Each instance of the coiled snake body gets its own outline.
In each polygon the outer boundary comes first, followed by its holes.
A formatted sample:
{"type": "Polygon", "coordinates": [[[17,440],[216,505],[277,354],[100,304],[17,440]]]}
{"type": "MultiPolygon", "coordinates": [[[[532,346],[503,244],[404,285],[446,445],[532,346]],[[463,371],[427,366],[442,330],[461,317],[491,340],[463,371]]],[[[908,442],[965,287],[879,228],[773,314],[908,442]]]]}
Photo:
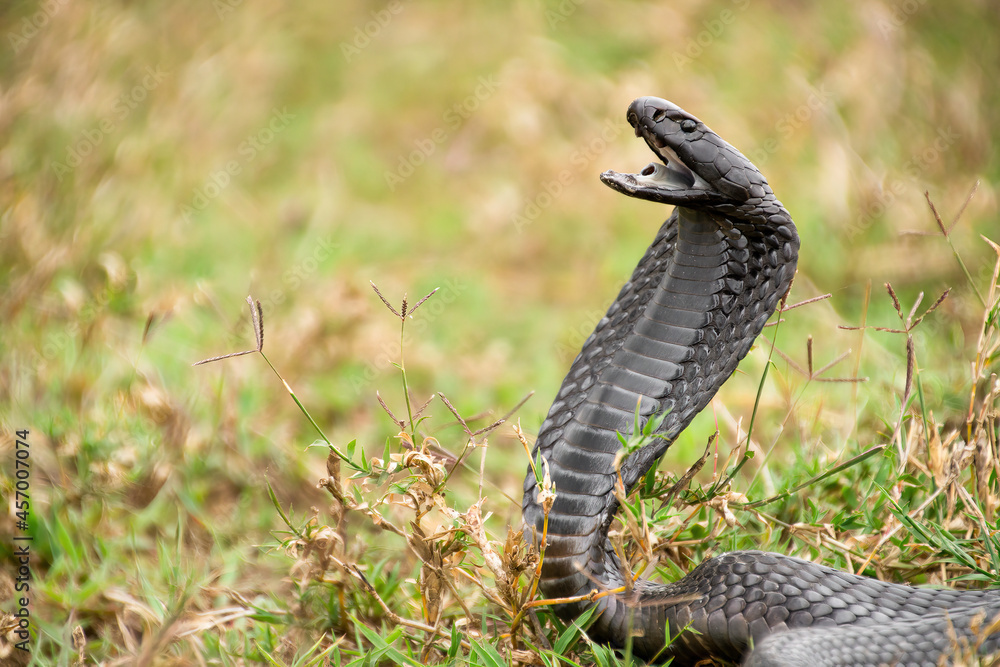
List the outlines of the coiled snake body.
{"type": "MultiPolygon", "coordinates": [[[[731,375],[791,285],[800,244],[794,223],[755,166],[696,118],[665,100],[648,97],[634,101],[626,118],[659,159],[635,175],[607,171],[600,176],[607,185],[627,195],[676,206],[625,285],[573,363],[539,433],[534,454],[545,458],[557,496],[549,513],[541,586],[548,597],[568,597],[622,587],[624,575],[606,534],[617,509],[614,460],[621,447],[617,433],[631,433],[637,404],[642,419],[665,413],[659,432],[666,436],[631,454],[620,467],[625,489],[630,490],[731,375]]],[[[629,594],[606,595],[593,602],[560,605],[559,614],[572,618],[594,603],[600,610],[590,635],[621,648],[632,633],[634,652],[642,658],[674,659],[674,664],[693,664],[704,659],[760,665],[936,665],[965,640],[986,654],[997,651],[1000,632],[983,636],[982,628],[1000,615],[1000,591],[931,590],[886,583],[775,554],[747,551],[728,553],[703,562],[684,578],[667,586],[639,580],[629,594]]],[[[524,483],[523,516],[527,528],[540,540],[544,522],[535,475],[530,469],[524,483]]]]}

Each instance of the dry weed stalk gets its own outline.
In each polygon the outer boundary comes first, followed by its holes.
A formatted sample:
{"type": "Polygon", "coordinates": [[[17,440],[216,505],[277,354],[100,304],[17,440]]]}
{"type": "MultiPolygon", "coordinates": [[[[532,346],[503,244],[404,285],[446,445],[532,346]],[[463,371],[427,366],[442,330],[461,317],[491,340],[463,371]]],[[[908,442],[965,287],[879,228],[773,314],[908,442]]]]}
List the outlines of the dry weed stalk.
{"type": "MultiPolygon", "coordinates": [[[[475,430],[443,393],[436,395],[465,431],[465,442],[457,456],[450,454],[434,436],[418,436],[418,428],[434,396],[414,411],[408,393],[405,366],[399,362],[406,402],[406,418],[398,418],[381,395],[375,395],[380,405],[398,429],[399,450],[361,463],[342,485],[338,480],[342,459],[331,452],[328,462],[329,477],[320,480],[318,486],[329,491],[335,502],[331,512],[340,527],[348,513],[364,515],[372,526],[401,536],[421,565],[418,583],[423,621],[407,619],[391,609],[390,601],[384,600],[364,575],[359,555],[345,548],[345,538],[327,543],[332,549],[305,548],[303,542],[316,539],[325,532],[320,528],[299,542],[302,558],[310,557],[316,565],[310,572],[315,581],[342,586],[346,575],[377,600],[383,611],[397,624],[425,632],[424,655],[429,656],[441,640],[451,635],[442,628],[443,612],[457,604],[465,617],[457,621],[474,637],[482,623],[470,607],[477,594],[470,594],[469,586],[504,612],[508,622],[494,621],[506,637],[507,651],[524,664],[542,664],[539,658],[517,640],[520,620],[536,594],[537,580],[524,576],[535,568],[537,559],[526,545],[521,532],[510,529],[502,543],[490,539],[485,525],[490,514],[483,508],[489,499],[483,495],[484,472],[481,464],[479,472],[479,499],[464,509],[457,508],[444,489],[472,451],[478,449],[485,455],[488,448],[487,435],[499,426],[527,400],[527,396],[504,417],[475,430]],[[341,577],[328,578],[331,571],[341,572],[341,577]],[[482,575],[487,572],[492,576],[492,583],[482,575]],[[473,562],[480,559],[485,569],[473,562]],[[409,519],[388,518],[409,515],[409,519]]],[[[407,317],[434,293],[428,294],[411,309],[404,298],[401,309],[393,308],[373,283],[373,289],[404,326],[407,317]]],[[[535,619],[531,630],[534,646],[547,644],[535,619]]]]}
{"type": "MultiPolygon", "coordinates": [[[[923,293],[919,294],[910,310],[905,315],[894,289],[887,283],[886,288],[895,311],[903,326],[899,329],[867,326],[840,328],[856,330],[870,329],[905,336],[907,366],[899,416],[889,440],[897,446],[900,471],[912,470],[934,481],[934,489],[917,507],[887,524],[857,571],[874,564],[879,571],[886,569],[914,570],[924,568],[939,560],[936,554],[945,549],[959,564],[941,567],[940,581],[977,571],[985,575],[990,569],[988,553],[973,554],[959,547],[954,547],[918,523],[929,508],[943,501],[938,514],[939,530],[963,535],[967,539],[992,540],[990,523],[1000,502],[1000,494],[997,489],[1000,467],[997,462],[997,422],[1000,391],[995,372],[986,377],[989,368],[996,362],[1000,348],[1000,329],[996,314],[1000,308],[997,280],[1000,269],[1000,246],[983,237],[998,255],[986,297],[982,294],[951,241],[950,235],[976,190],[977,182],[950,226],[945,226],[931,198],[925,193],[931,211],[942,236],[947,240],[972,289],[982,304],[983,311],[974,360],[969,365],[968,385],[970,389],[969,406],[961,427],[949,422],[939,425],[932,410],[925,408],[913,331],[925,317],[938,308],[952,290],[945,290],[927,310],[917,316],[923,293]],[[909,528],[912,535],[922,535],[925,549],[922,555],[915,557],[912,549],[884,548],[902,528],[909,528]]],[[[899,499],[903,487],[898,483],[890,492],[894,502],[899,499]]],[[[869,541],[873,536],[853,536],[853,540],[859,544],[869,541]]]]}

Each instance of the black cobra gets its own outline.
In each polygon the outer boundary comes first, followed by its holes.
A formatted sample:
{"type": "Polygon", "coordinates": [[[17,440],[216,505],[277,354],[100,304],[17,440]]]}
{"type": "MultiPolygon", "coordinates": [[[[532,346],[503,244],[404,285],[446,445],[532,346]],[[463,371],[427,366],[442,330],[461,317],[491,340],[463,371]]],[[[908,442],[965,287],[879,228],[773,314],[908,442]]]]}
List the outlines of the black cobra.
{"type": "MultiPolygon", "coordinates": [[[[545,458],[557,494],[549,516],[540,589],[549,597],[570,597],[623,586],[622,569],[606,535],[618,505],[614,495],[615,458],[621,447],[617,433],[631,433],[637,406],[642,418],[666,414],[659,431],[664,437],[631,454],[620,467],[625,489],[631,489],[734,371],[792,283],[800,241],[793,221],[757,168],[698,119],[665,100],[645,96],[630,104],[626,118],[659,159],[636,174],[602,173],[602,181],[623,194],[675,206],[628,281],[577,356],[541,428],[533,455],[545,458]]],[[[972,641],[982,654],[997,651],[1000,633],[983,635],[981,628],[1000,615],[1000,595],[995,591],[933,590],[886,583],[775,554],[749,551],[724,554],[704,562],[681,580],[665,586],[640,579],[629,594],[605,595],[595,602],[562,604],[558,612],[569,619],[595,603],[600,613],[590,634],[620,648],[632,633],[634,654],[690,665],[705,659],[761,665],[935,665],[962,643],[972,641]]],[[[539,540],[545,523],[535,476],[530,468],[524,484],[523,515],[527,527],[539,540]]]]}

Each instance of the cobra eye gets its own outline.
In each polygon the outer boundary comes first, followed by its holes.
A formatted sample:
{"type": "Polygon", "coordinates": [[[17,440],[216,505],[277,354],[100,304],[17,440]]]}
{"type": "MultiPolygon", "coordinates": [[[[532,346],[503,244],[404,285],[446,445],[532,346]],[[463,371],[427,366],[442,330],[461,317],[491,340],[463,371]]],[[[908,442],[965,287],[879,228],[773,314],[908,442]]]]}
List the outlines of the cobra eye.
{"type": "Polygon", "coordinates": [[[661,121],[666,117],[667,111],[663,109],[659,109],[652,114],[652,120],[657,123],[661,121]]]}
{"type": "Polygon", "coordinates": [[[684,119],[680,124],[681,129],[686,133],[694,131],[697,127],[697,123],[693,120],[689,119],[684,119]]]}

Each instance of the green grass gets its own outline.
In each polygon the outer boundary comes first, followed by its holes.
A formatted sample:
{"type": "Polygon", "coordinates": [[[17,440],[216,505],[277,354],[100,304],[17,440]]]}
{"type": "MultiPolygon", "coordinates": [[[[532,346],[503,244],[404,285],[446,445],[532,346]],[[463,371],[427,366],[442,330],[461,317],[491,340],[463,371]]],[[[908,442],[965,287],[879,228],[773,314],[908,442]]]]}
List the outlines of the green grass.
{"type": "MultiPolygon", "coordinates": [[[[675,578],[709,555],[736,548],[767,548],[894,580],[993,579],[996,562],[996,311],[990,288],[996,256],[982,236],[998,241],[995,136],[1000,135],[996,18],[979,5],[865,4],[782,9],[728,0],[689,7],[640,3],[238,3],[6,3],[0,14],[0,482],[5,499],[16,490],[16,430],[30,429],[33,664],[377,664],[506,664],[532,656],[555,665],[545,641],[581,665],[619,660],[546,614],[519,625],[517,647],[506,638],[533,569],[507,527],[519,527],[521,483],[528,461],[511,425],[533,437],[574,355],[669,211],[614,194],[596,180],[603,169],[637,170],[652,158],[623,121],[626,105],[639,94],[665,96],[695,114],[756,161],[799,225],[803,250],[791,303],[828,293],[833,297],[786,313],[779,328],[769,328],[718,398],[673,445],[651,486],[665,488],[701,455],[717,423],[721,433],[702,470],[666,509],[650,496],[640,500],[657,521],[637,544],[657,544],[655,569],[675,578]],[[328,472],[326,446],[258,354],[192,368],[197,360],[254,346],[244,299],[249,292],[263,303],[266,356],[328,438],[362,470],[341,464],[342,500],[316,485],[328,472]],[[403,344],[412,411],[434,396],[409,440],[445,457],[405,459],[399,431],[376,400],[376,390],[397,417],[409,420],[399,375],[400,324],[368,287],[371,280],[395,306],[441,288],[407,323],[403,344]],[[922,292],[921,312],[948,287],[948,299],[912,331],[916,361],[907,393],[907,335],[839,326],[904,328],[883,285],[892,282],[904,317],[922,292]],[[445,395],[473,432],[501,418],[532,390],[536,394],[506,423],[483,435],[436,494],[435,474],[468,447],[469,435],[436,392],[445,395]],[[829,383],[805,377],[769,343],[804,369],[811,335],[815,370],[847,352],[822,378],[868,378],[866,383],[829,383]],[[948,226],[978,179],[981,185],[946,241],[928,209],[926,189],[948,226]],[[750,419],[757,449],[726,488],[715,485],[741,458],[750,419]],[[482,496],[485,533],[453,529],[482,496]],[[877,445],[886,449],[828,477],[823,474],[877,445]],[[569,183],[553,198],[546,187],[566,169],[569,183]],[[429,540],[413,548],[414,520],[429,540]],[[726,526],[723,499],[739,525],[726,526]]],[[[11,600],[18,518],[12,506],[0,521],[0,600],[11,600]]]]}

